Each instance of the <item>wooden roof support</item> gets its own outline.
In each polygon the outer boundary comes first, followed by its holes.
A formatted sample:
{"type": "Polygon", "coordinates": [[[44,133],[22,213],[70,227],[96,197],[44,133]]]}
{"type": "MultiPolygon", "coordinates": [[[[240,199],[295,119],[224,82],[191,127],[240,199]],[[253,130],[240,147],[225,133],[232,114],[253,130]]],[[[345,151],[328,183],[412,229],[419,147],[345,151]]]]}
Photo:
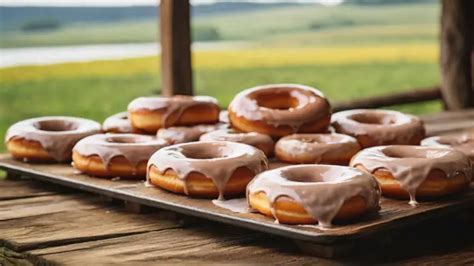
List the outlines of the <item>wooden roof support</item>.
{"type": "Polygon", "coordinates": [[[474,38],[474,1],[468,0],[442,0],[441,37],[441,60],[442,82],[442,92],[446,107],[449,109],[461,109],[470,107],[474,107],[473,69],[472,57],[474,38]]]}
{"type": "Polygon", "coordinates": [[[161,0],[160,7],[160,36],[161,44],[161,83],[162,95],[169,96],[177,94],[192,95],[193,91],[191,56],[191,40],[190,17],[190,5],[189,0],[161,0]]]}

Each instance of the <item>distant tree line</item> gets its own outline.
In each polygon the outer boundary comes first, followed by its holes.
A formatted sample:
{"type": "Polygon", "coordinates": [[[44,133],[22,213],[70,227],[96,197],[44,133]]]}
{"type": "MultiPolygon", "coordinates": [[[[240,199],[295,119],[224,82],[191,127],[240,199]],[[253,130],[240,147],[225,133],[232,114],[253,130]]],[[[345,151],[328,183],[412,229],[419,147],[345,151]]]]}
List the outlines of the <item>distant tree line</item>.
{"type": "Polygon", "coordinates": [[[196,27],[192,27],[192,35],[193,41],[217,41],[221,39],[221,37],[218,30],[214,27],[210,26],[194,26],[196,27]]]}
{"type": "Polygon", "coordinates": [[[21,27],[21,30],[29,32],[34,31],[46,31],[59,29],[60,25],[59,21],[53,18],[39,18],[24,23],[21,27]]]}

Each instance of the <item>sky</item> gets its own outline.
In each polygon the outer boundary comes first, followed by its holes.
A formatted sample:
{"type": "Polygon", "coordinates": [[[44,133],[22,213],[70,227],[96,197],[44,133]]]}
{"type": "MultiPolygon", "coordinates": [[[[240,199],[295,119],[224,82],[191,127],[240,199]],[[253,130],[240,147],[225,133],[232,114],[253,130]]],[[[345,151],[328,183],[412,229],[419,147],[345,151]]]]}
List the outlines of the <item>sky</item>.
{"type": "MultiPolygon", "coordinates": [[[[116,0],[0,0],[0,6],[119,6],[142,5],[150,5],[157,4],[158,0],[122,0],[118,1],[116,0]]],[[[218,2],[286,2],[316,3],[328,5],[333,5],[341,3],[343,0],[296,0],[291,1],[287,0],[257,0],[249,1],[209,0],[191,0],[192,4],[206,4],[218,2]]]]}

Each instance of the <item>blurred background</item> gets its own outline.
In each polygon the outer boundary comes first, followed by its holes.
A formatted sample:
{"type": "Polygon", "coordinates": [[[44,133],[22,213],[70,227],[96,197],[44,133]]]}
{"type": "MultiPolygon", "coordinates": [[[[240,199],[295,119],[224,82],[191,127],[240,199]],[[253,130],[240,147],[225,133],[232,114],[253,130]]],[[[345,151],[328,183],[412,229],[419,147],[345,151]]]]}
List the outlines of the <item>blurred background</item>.
{"type": "MultiPolygon", "coordinates": [[[[320,88],[332,102],[405,91],[418,87],[430,87],[440,83],[438,64],[438,39],[440,4],[437,0],[394,0],[222,1],[194,0],[192,10],[193,59],[195,93],[215,96],[224,108],[238,91],[253,86],[268,83],[300,83],[320,88]]],[[[101,121],[111,114],[125,110],[129,101],[138,96],[155,94],[160,92],[158,29],[158,0],[124,0],[120,1],[100,0],[2,0],[0,5],[0,136],[2,140],[9,125],[19,120],[40,115],[68,115],[85,117],[101,121]]],[[[406,112],[418,114],[440,111],[443,105],[438,101],[392,107],[406,112]]]]}

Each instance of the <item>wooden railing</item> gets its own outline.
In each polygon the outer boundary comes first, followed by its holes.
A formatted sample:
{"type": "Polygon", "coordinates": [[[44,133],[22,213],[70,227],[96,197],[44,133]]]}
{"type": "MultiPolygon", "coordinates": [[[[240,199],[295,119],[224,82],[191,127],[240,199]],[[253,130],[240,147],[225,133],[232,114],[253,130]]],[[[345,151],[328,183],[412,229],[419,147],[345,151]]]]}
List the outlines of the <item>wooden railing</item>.
{"type": "Polygon", "coordinates": [[[338,111],[350,109],[367,108],[376,108],[402,104],[414,103],[426,101],[442,99],[440,87],[431,87],[427,88],[419,88],[408,90],[404,92],[396,93],[388,95],[378,96],[344,102],[336,103],[333,106],[333,111],[338,111]]]}

